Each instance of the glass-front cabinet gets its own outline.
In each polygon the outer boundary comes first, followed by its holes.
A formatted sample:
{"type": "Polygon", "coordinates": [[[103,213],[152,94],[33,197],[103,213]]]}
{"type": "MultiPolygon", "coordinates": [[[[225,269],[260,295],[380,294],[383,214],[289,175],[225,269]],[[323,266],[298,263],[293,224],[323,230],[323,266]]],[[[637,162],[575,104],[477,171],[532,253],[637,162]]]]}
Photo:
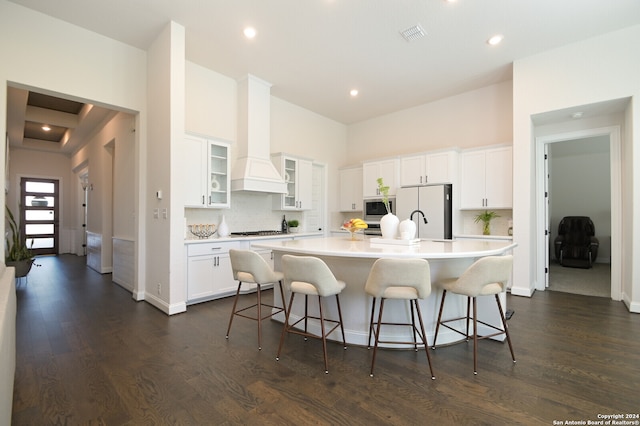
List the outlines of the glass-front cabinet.
{"type": "Polygon", "coordinates": [[[311,160],[293,157],[281,154],[274,154],[272,157],[272,162],[285,181],[287,186],[287,193],[282,195],[273,197],[275,210],[308,210],[312,208],[312,182],[313,164],[311,160]]]}
{"type": "Polygon", "coordinates": [[[208,146],[208,151],[209,167],[208,172],[209,182],[209,206],[224,207],[229,207],[230,203],[229,196],[229,186],[230,182],[229,165],[229,145],[209,141],[208,146]]]}
{"type": "Polygon", "coordinates": [[[230,144],[226,142],[209,138],[191,135],[186,135],[184,143],[186,184],[185,189],[185,207],[214,208],[230,208],[230,163],[229,158],[230,144]]]}

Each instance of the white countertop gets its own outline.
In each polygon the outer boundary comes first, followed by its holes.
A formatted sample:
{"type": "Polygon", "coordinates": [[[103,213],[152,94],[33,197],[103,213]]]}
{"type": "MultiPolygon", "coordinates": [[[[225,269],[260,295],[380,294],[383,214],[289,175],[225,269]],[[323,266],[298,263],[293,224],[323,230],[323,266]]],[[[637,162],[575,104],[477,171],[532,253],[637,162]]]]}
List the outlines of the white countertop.
{"type": "Polygon", "coordinates": [[[252,247],[269,249],[277,251],[307,255],[318,255],[344,257],[375,258],[383,257],[394,258],[414,258],[437,259],[471,258],[495,255],[501,255],[513,249],[517,245],[511,241],[499,240],[476,240],[466,239],[450,241],[421,241],[417,244],[408,246],[389,244],[372,244],[367,236],[354,242],[348,237],[335,237],[331,238],[320,238],[264,242],[258,242],[252,243],[252,247]]]}
{"type": "Polygon", "coordinates": [[[214,242],[243,241],[257,241],[266,240],[287,239],[305,237],[311,237],[315,236],[319,237],[323,235],[323,232],[306,232],[302,233],[292,233],[282,234],[242,236],[230,236],[221,238],[216,236],[208,238],[200,239],[196,237],[191,238],[187,238],[184,240],[185,244],[198,244],[214,242]]]}
{"type": "Polygon", "coordinates": [[[513,237],[508,235],[485,235],[479,234],[481,235],[471,234],[456,234],[458,235],[454,235],[454,239],[460,238],[461,239],[478,239],[499,240],[513,240],[513,237]]]}

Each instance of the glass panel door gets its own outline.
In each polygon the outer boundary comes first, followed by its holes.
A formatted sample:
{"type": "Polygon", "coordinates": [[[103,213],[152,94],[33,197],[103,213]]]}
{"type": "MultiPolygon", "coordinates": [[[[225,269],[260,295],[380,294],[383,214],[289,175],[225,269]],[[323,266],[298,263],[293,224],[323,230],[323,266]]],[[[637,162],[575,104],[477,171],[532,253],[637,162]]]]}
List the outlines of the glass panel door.
{"type": "Polygon", "coordinates": [[[21,185],[20,219],[21,234],[26,240],[26,245],[37,255],[58,254],[59,224],[59,180],[28,178],[21,178],[21,185]]]}

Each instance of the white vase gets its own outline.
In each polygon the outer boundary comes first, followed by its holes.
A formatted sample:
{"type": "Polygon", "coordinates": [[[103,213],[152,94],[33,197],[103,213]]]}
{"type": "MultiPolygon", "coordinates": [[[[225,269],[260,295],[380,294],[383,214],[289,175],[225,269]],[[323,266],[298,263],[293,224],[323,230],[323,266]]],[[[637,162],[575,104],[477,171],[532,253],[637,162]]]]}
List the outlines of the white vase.
{"type": "Polygon", "coordinates": [[[399,221],[398,217],[393,214],[389,213],[381,217],[380,223],[380,227],[383,239],[396,239],[398,232],[399,221]]]}
{"type": "Polygon", "coordinates": [[[218,226],[218,236],[221,237],[227,237],[229,234],[229,229],[227,224],[225,220],[225,216],[223,215],[221,221],[218,226]]]}
{"type": "Polygon", "coordinates": [[[415,238],[416,232],[416,226],[415,222],[409,219],[404,219],[406,220],[401,221],[398,227],[398,231],[401,239],[406,240],[411,240],[415,238]]]}

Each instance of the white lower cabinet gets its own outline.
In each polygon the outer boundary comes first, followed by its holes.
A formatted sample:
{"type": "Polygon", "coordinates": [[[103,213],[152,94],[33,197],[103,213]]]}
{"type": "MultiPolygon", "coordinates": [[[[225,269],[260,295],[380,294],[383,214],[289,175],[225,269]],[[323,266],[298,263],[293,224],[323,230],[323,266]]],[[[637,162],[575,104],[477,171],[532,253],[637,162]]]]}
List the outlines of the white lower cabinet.
{"type": "MultiPolygon", "coordinates": [[[[205,242],[190,242],[185,245],[186,263],[187,305],[230,296],[234,295],[237,290],[238,283],[234,278],[229,253],[229,249],[252,249],[259,253],[273,269],[274,263],[272,251],[268,249],[252,248],[252,244],[259,240],[239,238],[232,241],[223,241],[209,240],[205,242]]],[[[305,238],[317,238],[323,235],[314,233],[299,235],[289,234],[278,238],[268,239],[260,239],[259,241],[264,243],[305,238]]],[[[255,285],[243,285],[241,294],[255,292],[255,285]]],[[[270,284],[261,288],[266,289],[274,286],[270,284]]]]}
{"type": "Polygon", "coordinates": [[[187,245],[187,304],[231,295],[236,291],[237,283],[234,279],[229,254],[230,248],[240,248],[240,242],[211,242],[187,245]]]}

